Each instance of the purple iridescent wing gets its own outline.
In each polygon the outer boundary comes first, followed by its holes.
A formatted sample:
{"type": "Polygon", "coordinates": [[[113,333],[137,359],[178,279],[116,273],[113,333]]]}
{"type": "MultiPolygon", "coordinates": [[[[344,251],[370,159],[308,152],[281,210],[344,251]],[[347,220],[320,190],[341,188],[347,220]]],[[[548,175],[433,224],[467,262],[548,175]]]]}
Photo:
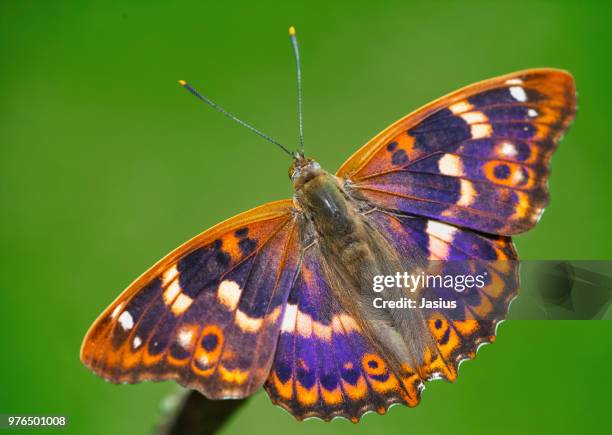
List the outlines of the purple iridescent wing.
{"type": "Polygon", "coordinates": [[[362,333],[357,321],[344,310],[339,301],[334,298],[321,270],[321,255],[316,244],[304,250],[299,275],[292,289],[286,306],[279,340],[271,372],[265,387],[272,401],[286,409],[299,420],[315,416],[327,420],[340,415],[357,422],[366,411],[385,413],[391,404],[399,402],[413,407],[418,404],[422,383],[421,378],[407,365],[402,366],[401,373],[391,371],[384,355],[378,354],[362,333]]]}
{"type": "Polygon", "coordinates": [[[550,158],[575,115],[576,98],[574,79],[567,72],[551,69],[535,69],[515,73],[488,80],[469,86],[433,102],[400,120],[379,134],[347,160],[337,173],[358,195],[382,208],[423,216],[491,234],[511,235],[528,230],[536,223],[548,201],[547,184],[550,158]]]}
{"type": "Polygon", "coordinates": [[[371,220],[386,236],[401,256],[410,259],[426,258],[431,262],[428,271],[440,276],[483,275],[483,286],[457,289],[456,285],[449,288],[436,283],[423,289],[420,295],[434,301],[441,300],[456,302],[457,308],[442,307],[425,310],[426,328],[434,339],[425,351],[423,361],[415,367],[417,373],[425,380],[443,378],[452,381],[456,378],[458,367],[461,361],[474,358],[480,344],[494,342],[497,324],[506,317],[509,305],[519,291],[519,284],[517,256],[510,237],[489,235],[468,230],[452,225],[425,218],[395,214],[383,211],[375,211],[369,214],[371,220]]]}
{"type": "Polygon", "coordinates": [[[112,382],[129,382],[174,379],[184,386],[198,390],[211,399],[246,397],[262,386],[268,376],[277,342],[283,308],[296,275],[299,253],[294,221],[292,200],[285,200],[267,204],[223,222],[182,245],[139,278],[122,293],[93,324],[84,340],[81,351],[81,360],[97,374],[112,382]]]}

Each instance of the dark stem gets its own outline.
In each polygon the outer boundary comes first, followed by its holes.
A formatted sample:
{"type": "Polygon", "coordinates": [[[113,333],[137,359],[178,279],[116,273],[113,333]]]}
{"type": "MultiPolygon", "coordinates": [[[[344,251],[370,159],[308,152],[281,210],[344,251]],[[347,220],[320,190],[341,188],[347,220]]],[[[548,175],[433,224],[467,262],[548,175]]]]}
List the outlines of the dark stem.
{"type": "Polygon", "coordinates": [[[179,403],[175,409],[171,410],[165,421],[156,431],[156,435],[207,435],[217,433],[222,427],[246,401],[248,399],[232,400],[210,400],[196,391],[190,390],[183,393],[179,403]]]}

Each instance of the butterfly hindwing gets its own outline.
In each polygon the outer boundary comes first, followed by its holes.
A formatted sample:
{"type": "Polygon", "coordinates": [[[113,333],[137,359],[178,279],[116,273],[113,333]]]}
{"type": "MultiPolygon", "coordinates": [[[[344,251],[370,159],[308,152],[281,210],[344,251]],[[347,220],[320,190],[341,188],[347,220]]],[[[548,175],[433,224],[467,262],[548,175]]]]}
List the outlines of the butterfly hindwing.
{"type": "Polygon", "coordinates": [[[412,406],[418,405],[422,384],[421,379],[406,365],[401,373],[391,372],[384,355],[379,354],[363,334],[356,320],[343,309],[340,301],[335,299],[321,269],[319,249],[315,244],[306,249],[302,258],[300,273],[293,287],[287,304],[278,345],[270,375],[265,387],[272,401],[286,409],[298,419],[317,417],[328,420],[339,415],[357,422],[366,411],[385,412],[392,403],[402,403],[412,406]]]}
{"type": "Polygon", "coordinates": [[[237,216],[214,227],[188,242],[169,255],[133,283],[95,322],[83,342],[81,358],[97,374],[113,382],[137,382],[143,380],[175,379],[183,385],[198,390],[210,398],[243,397],[253,393],[267,378],[277,341],[282,311],[296,273],[298,260],[297,239],[293,217],[292,201],[286,200],[268,204],[237,216]]]}
{"type": "Polygon", "coordinates": [[[571,75],[563,71],[551,69],[535,69],[502,76],[469,86],[431,103],[395,123],[374,138],[344,163],[336,174],[347,181],[348,187],[364,198],[384,208],[424,216],[487,233],[508,235],[526,231],[536,223],[548,201],[547,183],[550,157],[575,115],[576,98],[574,81],[571,75]]]}
{"type": "Polygon", "coordinates": [[[456,377],[460,361],[474,358],[480,344],[494,342],[497,324],[506,317],[510,302],[517,296],[519,285],[517,255],[510,238],[505,236],[494,236],[463,229],[452,225],[420,217],[400,215],[381,211],[374,211],[368,215],[386,236],[401,256],[412,259],[427,258],[430,262],[427,272],[441,276],[453,276],[485,274],[484,287],[465,288],[459,293],[454,287],[448,288],[436,283],[423,289],[420,295],[434,301],[440,300],[454,301],[458,304],[456,309],[439,308],[425,311],[426,329],[431,335],[433,346],[427,346],[423,360],[415,369],[424,380],[443,378],[453,381],[456,377]]]}

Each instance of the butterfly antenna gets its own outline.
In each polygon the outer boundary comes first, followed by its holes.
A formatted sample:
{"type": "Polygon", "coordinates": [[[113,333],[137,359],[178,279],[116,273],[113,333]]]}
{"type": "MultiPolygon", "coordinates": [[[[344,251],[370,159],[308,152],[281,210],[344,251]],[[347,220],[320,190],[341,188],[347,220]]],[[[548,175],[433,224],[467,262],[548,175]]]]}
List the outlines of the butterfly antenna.
{"type": "Polygon", "coordinates": [[[287,148],[280,143],[274,139],[255,128],[249,124],[241,120],[235,116],[225,110],[208,98],[202,95],[192,87],[188,83],[183,80],[179,80],[178,83],[196,97],[234,121],[243,126],[268,141],[276,145],[286,153],[291,156],[294,156],[287,148]]]}
{"type": "Polygon", "coordinates": [[[296,63],[297,71],[297,94],[298,112],[299,134],[300,152],[303,156],[304,152],[303,132],[302,109],[302,84],[301,69],[299,51],[295,27],[291,26],[289,29],[289,33],[296,63]]]}

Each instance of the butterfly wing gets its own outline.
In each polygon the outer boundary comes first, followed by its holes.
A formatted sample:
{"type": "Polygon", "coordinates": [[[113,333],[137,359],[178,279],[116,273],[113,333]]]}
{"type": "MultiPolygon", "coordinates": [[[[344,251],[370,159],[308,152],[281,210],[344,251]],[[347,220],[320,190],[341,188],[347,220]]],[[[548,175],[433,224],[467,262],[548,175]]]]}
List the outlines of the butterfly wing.
{"type": "Polygon", "coordinates": [[[536,223],[548,201],[547,183],[550,157],[576,114],[576,97],[574,80],[568,72],[552,69],[535,69],[515,73],[484,81],[467,87],[439,99],[399,120],[375,137],[345,162],[337,173],[356,194],[384,208],[427,217],[487,233],[508,235],[526,231],[536,223]]]}
{"type": "Polygon", "coordinates": [[[304,250],[299,274],[292,288],[286,308],[277,349],[270,375],[265,387],[273,403],[280,405],[300,420],[311,417],[318,417],[328,421],[340,415],[356,422],[367,411],[385,412],[392,403],[402,403],[412,406],[418,405],[422,383],[421,378],[408,366],[403,367],[401,373],[392,372],[384,356],[379,354],[363,334],[357,322],[333,295],[322,271],[322,254],[315,243],[304,250]]]}
{"type": "Polygon", "coordinates": [[[239,215],[208,230],[183,245],[163,259],[128,287],[93,324],[86,336],[81,349],[81,360],[97,374],[112,382],[136,382],[147,380],[175,379],[184,386],[198,390],[209,398],[235,398],[248,396],[261,386],[268,376],[278,337],[282,311],[297,270],[298,261],[297,236],[295,230],[292,201],[285,200],[268,204],[239,215]]]}
{"type": "Polygon", "coordinates": [[[422,362],[414,368],[424,380],[443,378],[452,381],[456,379],[458,366],[464,360],[473,359],[480,344],[494,342],[497,324],[506,317],[509,305],[518,293],[519,283],[517,255],[510,237],[489,235],[468,230],[452,225],[425,218],[395,214],[382,211],[375,211],[369,214],[370,219],[388,239],[402,257],[412,259],[426,258],[432,262],[430,268],[442,276],[450,276],[485,274],[484,286],[467,288],[460,292],[435,284],[424,289],[421,295],[431,300],[451,300],[457,302],[457,309],[442,308],[426,310],[426,328],[434,339],[430,342],[423,340],[427,347],[422,362]]]}

